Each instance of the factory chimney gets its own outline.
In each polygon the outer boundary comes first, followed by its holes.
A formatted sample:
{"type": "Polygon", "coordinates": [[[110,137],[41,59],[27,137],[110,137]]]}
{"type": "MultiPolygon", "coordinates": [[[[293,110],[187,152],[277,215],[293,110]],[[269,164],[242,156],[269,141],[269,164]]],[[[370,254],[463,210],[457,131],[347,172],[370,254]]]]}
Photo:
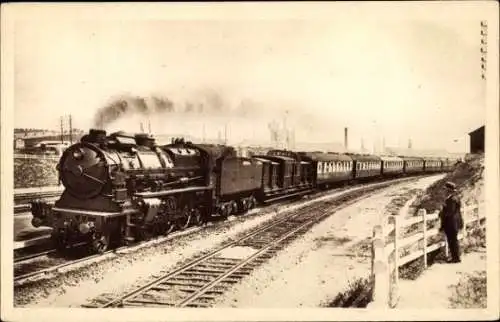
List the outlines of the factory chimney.
{"type": "Polygon", "coordinates": [[[346,152],[348,149],[348,129],[346,126],[344,129],[344,145],[346,152]]]}

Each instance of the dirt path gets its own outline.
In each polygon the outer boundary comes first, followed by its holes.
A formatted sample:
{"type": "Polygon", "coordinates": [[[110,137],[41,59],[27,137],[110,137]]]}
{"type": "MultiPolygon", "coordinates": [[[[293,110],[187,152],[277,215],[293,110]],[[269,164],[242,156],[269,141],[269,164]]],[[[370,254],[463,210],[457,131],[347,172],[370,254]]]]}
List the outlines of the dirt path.
{"type": "Polygon", "coordinates": [[[443,309],[452,308],[453,286],[458,284],[461,278],[466,274],[470,274],[483,271],[486,271],[486,251],[478,252],[480,251],[466,254],[462,256],[462,262],[457,264],[441,263],[436,263],[431,266],[417,279],[413,281],[409,280],[400,280],[399,288],[399,293],[400,297],[397,306],[398,309],[423,309],[438,308],[443,309]],[[423,291],[425,291],[425,296],[421,296],[423,291]],[[418,292],[414,290],[423,290],[418,292]]]}

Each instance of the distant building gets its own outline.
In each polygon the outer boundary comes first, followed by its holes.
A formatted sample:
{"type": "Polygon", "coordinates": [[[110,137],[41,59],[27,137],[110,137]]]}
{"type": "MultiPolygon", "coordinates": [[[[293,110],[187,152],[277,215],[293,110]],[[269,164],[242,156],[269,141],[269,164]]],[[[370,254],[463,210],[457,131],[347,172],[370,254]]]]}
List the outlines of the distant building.
{"type": "Polygon", "coordinates": [[[56,141],[41,141],[33,146],[28,146],[20,150],[22,153],[35,154],[48,154],[61,155],[62,153],[70,144],[68,141],[64,142],[56,141]]]}
{"type": "Polygon", "coordinates": [[[470,139],[470,153],[484,153],[485,149],[485,136],[484,134],[485,126],[483,126],[469,133],[470,139]]]}
{"type": "MultiPolygon", "coordinates": [[[[41,142],[48,141],[59,141],[61,144],[61,140],[65,142],[69,141],[70,142],[74,143],[78,142],[80,138],[84,135],[83,131],[79,129],[73,128],[71,138],[69,132],[65,132],[62,138],[60,132],[53,130],[38,129],[18,128],[14,128],[14,148],[17,150],[25,148],[29,149],[33,149],[37,147],[41,142]]],[[[63,146],[66,143],[62,143],[63,146]]]]}

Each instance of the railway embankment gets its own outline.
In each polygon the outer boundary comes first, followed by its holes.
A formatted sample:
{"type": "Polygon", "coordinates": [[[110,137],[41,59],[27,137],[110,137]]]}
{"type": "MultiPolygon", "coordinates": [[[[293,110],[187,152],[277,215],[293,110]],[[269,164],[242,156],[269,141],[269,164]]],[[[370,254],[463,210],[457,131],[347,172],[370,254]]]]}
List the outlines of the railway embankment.
{"type": "MultiPolygon", "coordinates": [[[[460,163],[455,170],[436,182],[426,189],[424,193],[417,196],[409,206],[409,210],[413,215],[417,215],[418,209],[422,208],[426,209],[427,213],[431,213],[440,210],[447,196],[445,187],[445,183],[449,181],[456,184],[459,196],[462,202],[462,208],[471,205],[478,205],[479,216],[485,212],[484,195],[484,155],[473,155],[465,162],[460,163]]],[[[467,252],[472,251],[478,247],[485,247],[485,237],[484,232],[477,230],[473,230],[466,240],[462,241],[462,251],[467,252]]],[[[406,266],[400,269],[400,277],[405,279],[416,280],[423,272],[423,257],[410,263],[406,266]]],[[[435,262],[442,262],[444,259],[444,252],[437,251],[428,255],[428,261],[431,266],[435,262]]]]}
{"type": "MultiPolygon", "coordinates": [[[[486,308],[487,297],[486,290],[487,281],[486,276],[486,238],[484,230],[469,227],[471,230],[466,239],[461,242],[462,262],[457,264],[446,263],[443,252],[438,252],[430,257],[430,267],[426,270],[418,269],[423,266],[417,261],[413,262],[400,277],[404,279],[400,282],[400,297],[397,308],[486,308]],[[429,289],[425,298],[415,294],[414,289],[429,289]]],[[[414,202],[415,209],[421,207],[431,211],[437,211],[446,197],[444,193],[444,182],[450,181],[456,184],[463,205],[478,204],[479,217],[485,213],[484,186],[484,155],[476,155],[469,158],[466,162],[461,164],[450,174],[429,187],[424,195],[414,202]]]]}

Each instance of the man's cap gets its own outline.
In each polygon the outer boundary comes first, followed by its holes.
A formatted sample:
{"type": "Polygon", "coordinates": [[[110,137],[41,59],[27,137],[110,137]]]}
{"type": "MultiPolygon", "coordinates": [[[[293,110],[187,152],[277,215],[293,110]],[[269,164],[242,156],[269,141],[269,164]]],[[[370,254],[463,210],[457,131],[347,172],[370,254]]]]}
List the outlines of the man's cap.
{"type": "Polygon", "coordinates": [[[456,190],[456,185],[454,183],[450,182],[446,182],[445,185],[445,187],[452,190],[456,190]]]}

